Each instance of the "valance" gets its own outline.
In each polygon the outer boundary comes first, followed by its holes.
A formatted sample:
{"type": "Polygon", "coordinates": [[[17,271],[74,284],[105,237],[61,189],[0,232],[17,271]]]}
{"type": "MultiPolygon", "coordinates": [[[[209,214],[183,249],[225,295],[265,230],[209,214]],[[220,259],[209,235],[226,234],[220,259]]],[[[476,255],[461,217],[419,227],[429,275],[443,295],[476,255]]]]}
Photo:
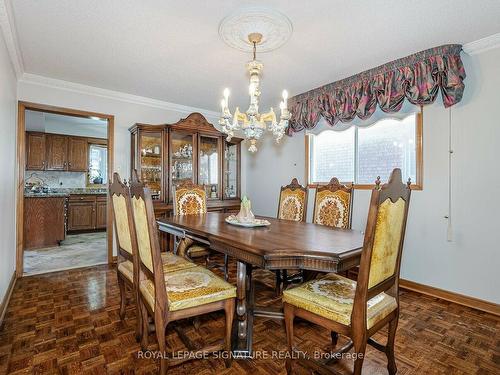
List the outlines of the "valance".
{"type": "Polygon", "coordinates": [[[405,99],[416,105],[422,105],[429,104],[434,102],[440,90],[445,108],[460,102],[462,98],[466,74],[460,57],[461,45],[443,45],[414,54],[388,63],[342,80],[334,82],[298,95],[289,99],[289,107],[291,114],[288,131],[289,135],[302,130],[314,128],[322,116],[332,126],[339,122],[351,122],[356,116],[363,120],[367,119],[375,112],[377,105],[386,113],[398,112],[401,108],[405,99]]]}

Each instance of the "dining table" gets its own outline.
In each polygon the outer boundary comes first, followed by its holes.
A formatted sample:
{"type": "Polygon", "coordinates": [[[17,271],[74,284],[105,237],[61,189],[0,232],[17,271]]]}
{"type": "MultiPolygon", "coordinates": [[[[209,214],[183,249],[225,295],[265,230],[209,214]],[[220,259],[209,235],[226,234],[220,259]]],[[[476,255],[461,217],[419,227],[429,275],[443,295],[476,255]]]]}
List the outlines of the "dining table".
{"type": "Polygon", "coordinates": [[[252,280],[252,271],[256,268],[271,270],[305,270],[319,272],[343,272],[359,265],[364,237],[362,232],[350,229],[340,229],[309,223],[284,220],[269,217],[257,216],[257,218],[267,220],[269,225],[258,227],[244,227],[231,224],[225,221],[229,214],[220,212],[209,212],[205,214],[193,215],[176,215],[166,216],[157,220],[159,230],[177,239],[188,238],[207,245],[214,250],[234,258],[237,263],[236,285],[237,289],[236,306],[237,318],[233,343],[233,355],[240,358],[252,356],[253,321],[255,316],[263,316],[271,318],[283,318],[282,312],[256,307],[254,299],[254,284],[252,280]]]}

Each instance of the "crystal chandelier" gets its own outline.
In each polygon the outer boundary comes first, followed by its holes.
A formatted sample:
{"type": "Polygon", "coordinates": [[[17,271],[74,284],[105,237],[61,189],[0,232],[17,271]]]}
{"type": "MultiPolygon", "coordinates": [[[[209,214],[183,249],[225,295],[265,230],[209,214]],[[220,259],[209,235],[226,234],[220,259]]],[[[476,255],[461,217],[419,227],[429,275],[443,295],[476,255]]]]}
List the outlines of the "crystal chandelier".
{"type": "Polygon", "coordinates": [[[250,103],[249,107],[245,113],[240,112],[237,106],[233,116],[229,109],[229,88],[224,89],[224,97],[221,102],[221,106],[222,110],[219,122],[222,128],[222,132],[226,134],[229,141],[234,135],[234,131],[241,129],[244,133],[246,138],[250,143],[249,152],[257,152],[256,143],[261,137],[266,129],[266,123],[270,124],[267,129],[273,133],[277,143],[279,143],[286,131],[290,117],[290,112],[288,111],[287,104],[288,93],[285,89],[282,94],[283,101],[281,101],[280,106],[281,111],[279,124],[277,121],[276,115],[272,107],[268,113],[259,114],[259,98],[261,93],[259,87],[260,81],[259,77],[264,65],[256,59],[256,50],[257,46],[262,40],[262,34],[258,33],[252,33],[247,36],[249,41],[253,46],[253,60],[247,63],[247,67],[250,77],[249,93],[250,99],[250,103]]]}

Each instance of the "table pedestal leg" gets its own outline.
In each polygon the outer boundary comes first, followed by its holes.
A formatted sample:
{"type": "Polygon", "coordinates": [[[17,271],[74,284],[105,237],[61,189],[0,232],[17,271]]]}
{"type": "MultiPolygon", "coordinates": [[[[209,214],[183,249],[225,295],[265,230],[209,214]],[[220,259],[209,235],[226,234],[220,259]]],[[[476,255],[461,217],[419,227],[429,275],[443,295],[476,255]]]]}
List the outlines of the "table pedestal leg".
{"type": "Polygon", "coordinates": [[[251,282],[251,267],[252,266],[238,260],[237,265],[237,292],[236,311],[237,317],[236,336],[234,342],[234,349],[233,353],[236,357],[241,358],[250,357],[252,352],[251,346],[252,344],[253,317],[251,304],[253,300],[251,282]]]}

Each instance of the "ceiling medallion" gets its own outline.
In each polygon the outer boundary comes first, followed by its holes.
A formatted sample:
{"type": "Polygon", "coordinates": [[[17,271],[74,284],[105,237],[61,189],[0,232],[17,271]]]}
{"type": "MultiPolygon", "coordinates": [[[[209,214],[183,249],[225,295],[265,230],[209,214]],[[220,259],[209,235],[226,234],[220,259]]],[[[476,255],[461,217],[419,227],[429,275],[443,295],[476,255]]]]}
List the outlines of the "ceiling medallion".
{"type": "Polygon", "coordinates": [[[268,52],[277,49],[286,43],[291,36],[293,30],[291,22],[284,14],[272,9],[260,7],[248,7],[239,10],[223,19],[219,27],[219,34],[222,40],[230,47],[246,52],[251,52],[253,48],[253,44],[249,41],[248,36],[252,33],[261,33],[262,39],[259,43],[259,52],[268,52]]]}
{"type": "Polygon", "coordinates": [[[219,32],[224,41],[233,47],[246,51],[248,46],[253,53],[253,60],[247,63],[247,70],[250,77],[249,92],[250,104],[246,112],[241,112],[237,106],[233,116],[229,108],[229,88],[224,89],[224,97],[221,102],[221,115],[219,121],[223,133],[227,134],[229,141],[236,130],[242,130],[250,144],[249,151],[254,152],[258,151],[256,145],[266,129],[272,132],[278,144],[286,132],[291,115],[287,106],[288,93],[285,89],[282,94],[283,100],[280,104],[280,112],[279,123],[272,107],[267,113],[259,113],[260,81],[263,64],[256,59],[257,45],[261,51],[265,45],[268,51],[278,48],[286,42],[290,36],[292,29],[290,21],[282,14],[275,12],[268,13],[252,8],[249,13],[238,13],[228,17],[220,25],[219,32]],[[244,39],[240,36],[246,32],[244,39]]]}

